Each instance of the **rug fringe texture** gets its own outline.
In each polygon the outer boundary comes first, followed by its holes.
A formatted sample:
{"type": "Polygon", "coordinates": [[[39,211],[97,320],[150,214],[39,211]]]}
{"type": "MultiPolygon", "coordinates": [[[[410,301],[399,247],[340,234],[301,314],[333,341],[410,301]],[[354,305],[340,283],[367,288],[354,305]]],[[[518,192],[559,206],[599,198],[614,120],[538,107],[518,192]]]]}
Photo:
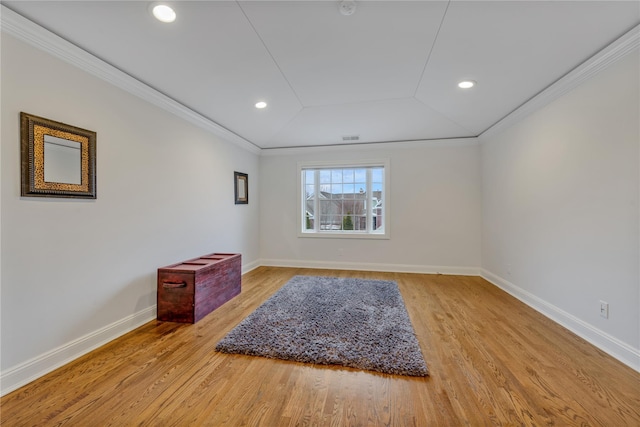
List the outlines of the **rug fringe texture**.
{"type": "Polygon", "coordinates": [[[216,350],[220,352],[258,356],[316,364],[337,365],[392,374],[414,376],[428,376],[428,371],[397,284],[391,281],[309,276],[295,276],[271,297],[240,323],[217,344],[216,350]]]}

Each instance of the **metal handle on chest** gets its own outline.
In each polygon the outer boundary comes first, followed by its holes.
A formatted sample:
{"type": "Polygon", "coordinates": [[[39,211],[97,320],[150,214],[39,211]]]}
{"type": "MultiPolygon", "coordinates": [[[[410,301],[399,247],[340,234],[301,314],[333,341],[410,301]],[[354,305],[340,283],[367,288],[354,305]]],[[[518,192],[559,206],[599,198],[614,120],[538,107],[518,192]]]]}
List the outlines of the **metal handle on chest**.
{"type": "Polygon", "coordinates": [[[162,285],[164,289],[168,289],[183,288],[187,286],[187,283],[184,281],[180,282],[163,282],[162,285]]]}

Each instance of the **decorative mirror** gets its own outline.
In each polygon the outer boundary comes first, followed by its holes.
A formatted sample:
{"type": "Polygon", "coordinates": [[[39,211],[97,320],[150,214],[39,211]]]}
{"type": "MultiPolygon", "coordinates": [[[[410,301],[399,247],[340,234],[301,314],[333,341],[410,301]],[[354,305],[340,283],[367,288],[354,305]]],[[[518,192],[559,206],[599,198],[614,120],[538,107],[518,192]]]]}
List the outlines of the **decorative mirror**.
{"type": "Polygon", "coordinates": [[[20,116],[21,124],[21,173],[22,179],[21,196],[81,198],[96,199],[96,136],[95,132],[21,112],[20,116]]]}

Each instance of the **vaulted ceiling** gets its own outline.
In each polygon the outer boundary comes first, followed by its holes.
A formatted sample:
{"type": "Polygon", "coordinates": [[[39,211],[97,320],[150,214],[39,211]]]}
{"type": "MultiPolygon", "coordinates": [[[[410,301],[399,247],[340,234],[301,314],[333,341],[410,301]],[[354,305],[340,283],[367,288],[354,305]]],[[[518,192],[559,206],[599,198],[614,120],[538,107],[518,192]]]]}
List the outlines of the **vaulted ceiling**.
{"type": "Polygon", "coordinates": [[[153,18],[146,1],[3,1],[4,5],[260,148],[287,147],[471,137],[479,135],[587,59],[640,23],[640,2],[629,1],[356,1],[353,15],[342,14],[339,1],[264,1],[170,1],[178,17],[172,24],[162,23],[153,18]],[[477,86],[466,90],[457,87],[460,80],[475,80],[477,86]],[[256,101],[268,102],[265,109],[254,108],[256,101]]]}

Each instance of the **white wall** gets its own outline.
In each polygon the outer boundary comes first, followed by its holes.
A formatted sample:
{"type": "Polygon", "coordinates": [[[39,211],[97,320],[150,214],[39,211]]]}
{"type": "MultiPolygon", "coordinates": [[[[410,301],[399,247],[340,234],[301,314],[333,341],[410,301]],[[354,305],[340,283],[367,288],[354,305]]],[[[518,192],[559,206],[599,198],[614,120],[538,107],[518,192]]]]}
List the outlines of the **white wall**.
{"type": "Polygon", "coordinates": [[[156,289],[156,271],[159,267],[210,252],[241,252],[245,269],[258,262],[259,156],[215,138],[209,133],[4,33],[1,42],[2,79],[1,132],[1,285],[1,366],[4,391],[60,363],[101,340],[155,317],[156,289]],[[97,132],[97,200],[20,198],[20,154],[19,111],[26,112],[92,130],[97,132]],[[234,205],[233,170],[249,173],[249,205],[234,205]]]}
{"type": "Polygon", "coordinates": [[[279,150],[274,154],[267,151],[261,159],[261,177],[260,252],[263,264],[377,270],[478,274],[480,265],[480,178],[479,145],[475,139],[466,140],[366,145],[353,148],[339,148],[279,150]],[[297,162],[302,161],[389,159],[391,171],[390,204],[386,204],[390,221],[390,240],[340,239],[297,237],[297,162]]]}
{"type": "Polygon", "coordinates": [[[0,367],[3,393],[120,333],[154,317],[156,268],[211,251],[242,252],[245,270],[259,264],[469,274],[482,275],[636,368],[640,345],[639,117],[638,54],[631,55],[557,101],[500,134],[483,139],[481,148],[475,140],[439,141],[337,148],[268,151],[260,158],[3,33],[1,44],[0,256],[1,311],[0,318],[0,367]],[[297,232],[297,161],[383,159],[391,160],[390,240],[299,238],[297,232]],[[97,200],[20,198],[19,114],[20,110],[96,131],[98,135],[97,200]],[[250,205],[233,205],[233,170],[249,173],[250,205]],[[599,299],[610,302],[611,312],[608,321],[599,317],[599,299]]]}
{"type": "Polygon", "coordinates": [[[483,200],[482,261],[484,276],[632,366],[640,369],[640,291],[639,208],[640,82],[639,57],[637,50],[577,88],[503,132],[482,140],[482,196],[483,200]],[[610,303],[610,319],[599,317],[600,299],[610,303]]]}

